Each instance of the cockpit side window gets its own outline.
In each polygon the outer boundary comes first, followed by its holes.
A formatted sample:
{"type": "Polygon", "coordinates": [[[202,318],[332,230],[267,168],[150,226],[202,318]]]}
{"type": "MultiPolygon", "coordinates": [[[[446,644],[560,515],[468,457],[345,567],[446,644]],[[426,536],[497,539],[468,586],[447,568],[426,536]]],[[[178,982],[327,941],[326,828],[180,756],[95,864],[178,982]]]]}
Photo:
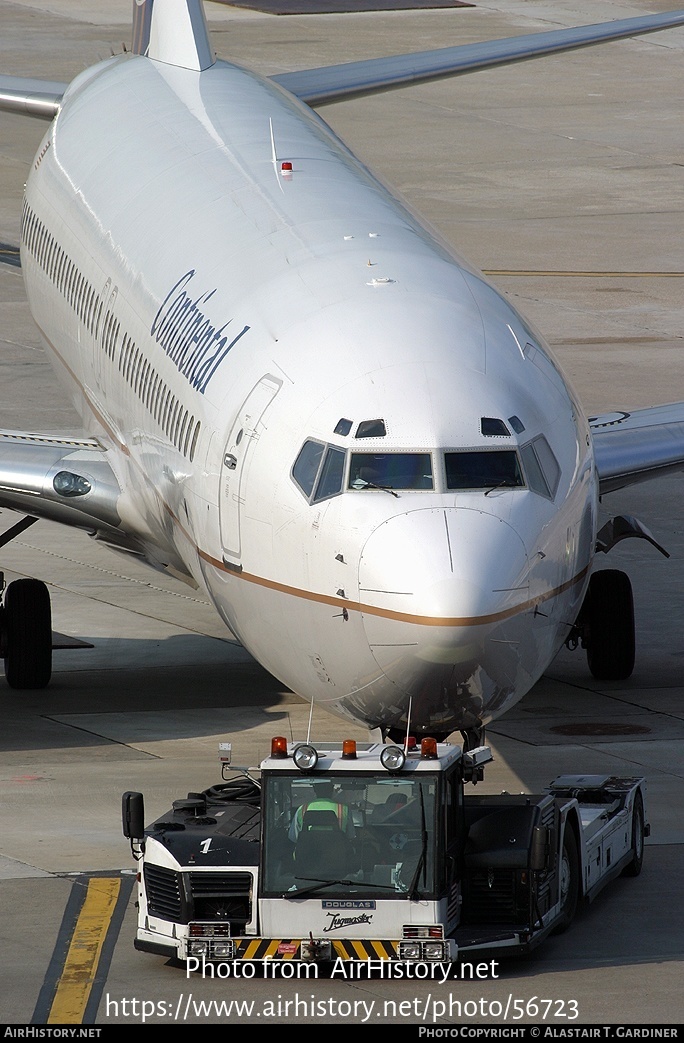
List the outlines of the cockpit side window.
{"type": "Polygon", "coordinates": [[[325,446],[320,443],[308,440],[303,445],[292,469],[292,477],[307,499],[311,497],[318,473],[325,446]]]}
{"type": "Polygon", "coordinates": [[[513,450],[463,450],[445,453],[446,483],[448,490],[464,490],[493,489],[501,487],[521,487],[525,485],[517,452],[513,450]]]}
{"type": "Polygon", "coordinates": [[[369,488],[416,490],[430,490],[434,488],[431,453],[410,453],[394,452],[388,453],[352,452],[348,488],[358,490],[369,488]]]}
{"type": "Polygon", "coordinates": [[[560,480],[561,471],[557,460],[548,442],[544,436],[540,436],[534,439],[520,450],[525,471],[530,489],[547,498],[551,499],[555,497],[560,480]]]}
{"type": "Polygon", "coordinates": [[[333,497],[342,491],[344,476],[346,454],[343,450],[308,439],[303,445],[292,469],[292,478],[310,503],[333,497]]]}
{"type": "Polygon", "coordinates": [[[315,491],[314,502],[333,496],[342,491],[346,455],[344,451],[328,446],[315,491]]]}

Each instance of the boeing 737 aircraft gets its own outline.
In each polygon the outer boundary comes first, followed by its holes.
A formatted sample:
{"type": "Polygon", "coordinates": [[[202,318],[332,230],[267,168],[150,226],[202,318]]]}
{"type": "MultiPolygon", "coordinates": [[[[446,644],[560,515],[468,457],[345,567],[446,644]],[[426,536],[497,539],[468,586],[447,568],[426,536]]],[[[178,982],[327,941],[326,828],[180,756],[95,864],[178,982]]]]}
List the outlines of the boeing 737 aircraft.
{"type": "MultiPolygon", "coordinates": [[[[330,102],[684,24],[682,11],[263,78],[213,56],[201,0],[134,0],[132,49],[80,74],[70,85],[0,77],[0,108],[50,121],[25,186],[20,255],[30,307],[49,355],[78,408],[89,437],[62,438],[0,431],[0,505],[25,514],[2,542],[39,517],[69,524],[204,589],[226,623],[259,662],[302,697],[352,721],[393,734],[406,728],[440,737],[457,730],[476,743],[486,723],[518,701],[540,677],[565,641],[584,646],[595,677],[628,677],[635,657],[630,580],[614,569],[592,571],[594,556],[628,535],[650,536],[631,518],[616,518],[597,533],[598,495],[684,466],[684,403],[589,421],[540,336],[484,278],[443,244],[348,151],[314,110],[330,102]]],[[[2,652],[10,686],[45,687],[52,671],[49,591],[42,582],[25,578],[8,585],[2,612],[2,652]]]]}

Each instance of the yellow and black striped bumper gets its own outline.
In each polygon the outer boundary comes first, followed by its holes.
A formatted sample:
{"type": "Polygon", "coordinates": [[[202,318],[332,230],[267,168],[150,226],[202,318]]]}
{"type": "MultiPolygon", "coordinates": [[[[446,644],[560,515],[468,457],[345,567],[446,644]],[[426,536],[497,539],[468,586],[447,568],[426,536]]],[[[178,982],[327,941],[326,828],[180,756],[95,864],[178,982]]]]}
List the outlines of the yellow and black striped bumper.
{"type": "Polygon", "coordinates": [[[271,959],[276,960],[326,959],[361,960],[397,960],[399,940],[351,940],[334,939],[326,940],[314,939],[313,943],[307,939],[260,939],[236,938],[235,943],[234,959],[257,960],[271,959]]]}

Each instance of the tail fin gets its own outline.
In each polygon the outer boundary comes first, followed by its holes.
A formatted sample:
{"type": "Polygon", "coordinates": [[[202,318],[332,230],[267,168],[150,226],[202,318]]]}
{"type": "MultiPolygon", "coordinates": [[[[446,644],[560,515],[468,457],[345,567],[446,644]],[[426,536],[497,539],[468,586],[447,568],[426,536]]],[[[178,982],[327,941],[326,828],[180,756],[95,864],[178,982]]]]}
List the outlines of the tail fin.
{"type": "Polygon", "coordinates": [[[214,64],[215,58],[211,48],[202,0],[133,0],[133,53],[144,55],[156,61],[197,71],[201,71],[214,64]]]}

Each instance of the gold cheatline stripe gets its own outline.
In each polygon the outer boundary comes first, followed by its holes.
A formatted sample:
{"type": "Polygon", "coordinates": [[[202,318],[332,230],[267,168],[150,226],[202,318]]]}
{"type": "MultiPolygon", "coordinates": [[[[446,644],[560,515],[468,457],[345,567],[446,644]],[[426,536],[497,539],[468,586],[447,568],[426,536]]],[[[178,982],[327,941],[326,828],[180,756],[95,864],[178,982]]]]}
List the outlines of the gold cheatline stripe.
{"type": "Polygon", "coordinates": [[[47,1024],[81,1024],[83,1019],[97,969],[102,949],[119,894],[121,883],[120,878],[98,878],[89,879],[85,901],[78,917],[56,993],[47,1020],[47,1024]]]}
{"type": "Polygon", "coordinates": [[[496,270],[488,269],[483,271],[484,275],[495,276],[543,277],[596,278],[684,278],[684,271],[639,272],[631,271],[580,271],[530,270],[496,270]]]}
{"type": "Polygon", "coordinates": [[[323,594],[291,586],[246,572],[236,573],[197,547],[199,556],[214,568],[232,576],[237,580],[250,583],[301,599],[374,616],[419,625],[435,627],[467,627],[488,624],[501,621],[530,610],[558,596],[582,580],[589,570],[589,564],[559,586],[502,610],[488,614],[466,617],[434,617],[405,613],[368,604],[323,594]]]}

